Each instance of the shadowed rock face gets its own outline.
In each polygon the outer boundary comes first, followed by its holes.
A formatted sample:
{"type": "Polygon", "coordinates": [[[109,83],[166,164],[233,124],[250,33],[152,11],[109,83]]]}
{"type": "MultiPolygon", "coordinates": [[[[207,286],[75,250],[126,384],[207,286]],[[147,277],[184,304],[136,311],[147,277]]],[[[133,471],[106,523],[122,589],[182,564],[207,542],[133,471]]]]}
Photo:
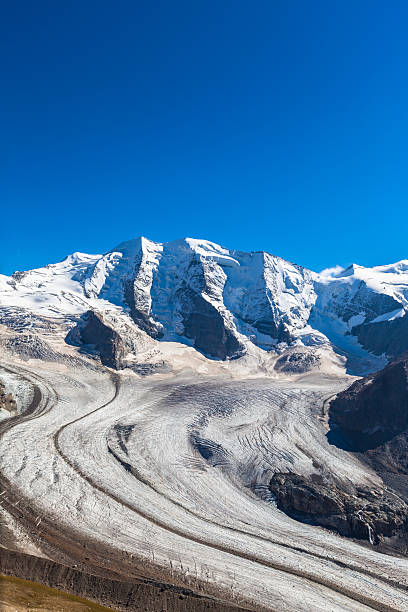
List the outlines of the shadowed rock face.
{"type": "MultiPolygon", "coordinates": [[[[378,373],[370,375],[353,383],[348,389],[339,394],[330,404],[329,415],[331,426],[340,430],[344,441],[344,447],[356,451],[366,451],[387,443],[391,452],[395,445],[391,441],[397,436],[404,433],[408,427],[408,354],[405,354],[394,360],[378,373]]],[[[401,442],[407,438],[403,435],[401,442]]]]}
{"type": "Polygon", "coordinates": [[[132,281],[129,280],[124,283],[124,301],[129,306],[131,315],[132,318],[139,327],[150,336],[155,339],[160,339],[164,334],[158,329],[157,324],[154,323],[148,313],[147,313],[142,309],[137,306],[135,295],[134,285],[132,281]]]}
{"type": "Polygon", "coordinates": [[[360,344],[368,350],[377,355],[385,354],[391,357],[398,355],[408,350],[408,315],[391,321],[363,324],[356,326],[352,329],[352,334],[356,336],[360,344]]]}
{"type": "Polygon", "coordinates": [[[275,497],[278,507],[294,518],[300,520],[332,529],[345,536],[368,540],[372,543],[377,543],[385,537],[390,537],[406,526],[408,515],[408,505],[402,500],[381,490],[361,488],[351,492],[344,490],[331,481],[318,476],[309,478],[293,474],[275,474],[270,482],[270,490],[275,497]]]}
{"type": "Polygon", "coordinates": [[[381,315],[399,308],[401,308],[401,303],[389,295],[375,292],[368,287],[365,282],[361,281],[358,288],[352,297],[338,309],[338,313],[344,321],[348,322],[350,318],[358,314],[363,310],[366,314],[366,318],[370,321],[381,315]]]}
{"type": "Polygon", "coordinates": [[[89,311],[86,315],[85,319],[85,323],[83,327],[80,331],[81,341],[86,344],[94,345],[100,356],[102,364],[115,369],[120,369],[124,358],[128,350],[125,349],[124,343],[120,336],[114,329],[103,322],[101,317],[93,311],[89,311]]]}
{"type": "Polygon", "coordinates": [[[195,348],[207,354],[219,359],[233,358],[241,356],[245,351],[245,347],[238,339],[235,333],[225,325],[224,319],[215,307],[200,295],[186,288],[179,292],[178,298],[183,306],[183,323],[185,336],[193,340],[195,348]]]}
{"type": "Polygon", "coordinates": [[[356,382],[347,390],[339,394],[331,404],[329,412],[331,429],[328,435],[329,441],[343,448],[357,452],[360,459],[369,464],[381,477],[386,485],[391,488],[408,503],[408,355],[404,354],[393,361],[381,371],[356,382]]]}
{"type": "Polygon", "coordinates": [[[71,329],[66,338],[66,343],[82,346],[83,351],[98,354],[103,365],[118,370],[126,368],[130,368],[140,375],[144,376],[159,371],[168,371],[168,365],[163,361],[153,363],[128,361],[129,355],[136,355],[139,351],[143,352],[148,348],[150,339],[143,331],[125,321],[121,320],[114,316],[90,310],[83,316],[75,327],[71,329]]]}

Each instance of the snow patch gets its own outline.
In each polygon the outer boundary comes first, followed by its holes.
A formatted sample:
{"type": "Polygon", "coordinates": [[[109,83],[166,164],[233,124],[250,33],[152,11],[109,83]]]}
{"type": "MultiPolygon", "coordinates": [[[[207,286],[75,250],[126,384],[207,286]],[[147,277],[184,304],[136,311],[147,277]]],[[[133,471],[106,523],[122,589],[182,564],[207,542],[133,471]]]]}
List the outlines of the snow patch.
{"type": "Polygon", "coordinates": [[[387,321],[392,321],[401,317],[405,316],[406,312],[404,309],[397,309],[395,310],[384,314],[377,317],[369,323],[377,323],[387,321]]]}

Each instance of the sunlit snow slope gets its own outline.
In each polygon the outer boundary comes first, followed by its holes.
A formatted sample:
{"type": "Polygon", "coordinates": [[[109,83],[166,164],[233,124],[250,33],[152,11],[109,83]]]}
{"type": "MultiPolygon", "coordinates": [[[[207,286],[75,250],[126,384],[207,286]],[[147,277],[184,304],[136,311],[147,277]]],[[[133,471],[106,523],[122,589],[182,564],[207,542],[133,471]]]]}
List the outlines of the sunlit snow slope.
{"type": "MultiPolygon", "coordinates": [[[[5,323],[35,316],[62,319],[67,325],[67,330],[91,310],[100,313],[115,313],[116,320],[155,340],[178,342],[189,345],[209,357],[224,360],[272,350],[279,353],[289,347],[331,347],[348,358],[349,371],[359,373],[381,367],[389,357],[408,348],[408,319],[405,315],[408,308],[408,260],[391,265],[369,268],[353,265],[335,275],[318,274],[265,252],[248,253],[227,249],[208,241],[188,238],[168,243],[156,243],[142,237],[122,244],[104,255],[72,254],[59,263],[26,272],[17,272],[10,277],[0,276],[0,321],[5,323]]],[[[137,346],[126,349],[137,353],[137,346]]]]}

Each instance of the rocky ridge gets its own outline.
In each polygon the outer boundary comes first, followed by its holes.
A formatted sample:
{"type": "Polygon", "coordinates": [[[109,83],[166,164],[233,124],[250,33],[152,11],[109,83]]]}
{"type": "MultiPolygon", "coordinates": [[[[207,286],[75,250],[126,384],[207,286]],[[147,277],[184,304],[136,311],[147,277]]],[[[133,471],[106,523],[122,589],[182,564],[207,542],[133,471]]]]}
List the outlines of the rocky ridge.
{"type": "MultiPolygon", "coordinates": [[[[406,328],[408,301],[408,263],[404,261],[388,266],[369,268],[354,265],[338,272],[317,274],[266,252],[245,252],[227,249],[209,241],[188,238],[167,243],[156,243],[143,237],[121,244],[104,255],[71,254],[61,262],[30,271],[14,273],[11,277],[0,276],[0,323],[21,333],[33,331],[42,335],[58,320],[66,329],[65,335],[91,311],[101,320],[110,317],[109,328],[117,334],[115,342],[121,344],[121,350],[134,355],[135,345],[127,338],[143,334],[154,341],[177,342],[191,346],[211,359],[232,360],[251,354],[272,351],[278,355],[289,348],[301,347],[313,350],[320,347],[331,347],[346,358],[349,372],[356,374],[377,370],[400,351],[408,348],[406,328]],[[124,330],[121,314],[128,318],[128,324],[124,330]],[[113,311],[117,313],[116,319],[110,315],[113,311]]],[[[106,361],[106,345],[112,340],[102,338],[91,343],[102,348],[102,359],[106,361]]],[[[110,335],[107,327],[99,326],[99,333],[110,335]]],[[[110,359],[115,368],[116,356],[110,359]]]]}
{"type": "Polygon", "coordinates": [[[356,381],[347,389],[341,393],[331,402],[329,413],[331,427],[334,431],[340,433],[341,437],[337,436],[338,443],[342,443],[351,450],[362,452],[380,448],[389,455],[389,459],[399,463],[398,469],[406,471],[406,463],[402,465],[397,457],[392,455],[392,447],[389,443],[396,437],[406,433],[408,429],[408,355],[406,353],[391,361],[381,372],[374,373],[356,381]]]}

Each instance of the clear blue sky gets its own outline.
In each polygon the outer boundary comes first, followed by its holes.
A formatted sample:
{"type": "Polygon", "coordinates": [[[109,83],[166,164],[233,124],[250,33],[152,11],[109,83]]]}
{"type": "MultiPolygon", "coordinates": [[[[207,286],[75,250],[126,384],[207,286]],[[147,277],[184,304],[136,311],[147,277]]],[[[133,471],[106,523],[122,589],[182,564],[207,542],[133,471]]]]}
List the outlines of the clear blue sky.
{"type": "Polygon", "coordinates": [[[370,265],[408,258],[408,122],[408,2],[404,0],[256,0],[119,1],[93,0],[20,0],[2,3],[0,25],[1,73],[1,187],[0,273],[30,268],[61,259],[71,251],[104,252],[126,239],[144,235],[160,242],[185,236],[202,237],[242,250],[267,250],[313,269],[353,262],[370,265]]]}

